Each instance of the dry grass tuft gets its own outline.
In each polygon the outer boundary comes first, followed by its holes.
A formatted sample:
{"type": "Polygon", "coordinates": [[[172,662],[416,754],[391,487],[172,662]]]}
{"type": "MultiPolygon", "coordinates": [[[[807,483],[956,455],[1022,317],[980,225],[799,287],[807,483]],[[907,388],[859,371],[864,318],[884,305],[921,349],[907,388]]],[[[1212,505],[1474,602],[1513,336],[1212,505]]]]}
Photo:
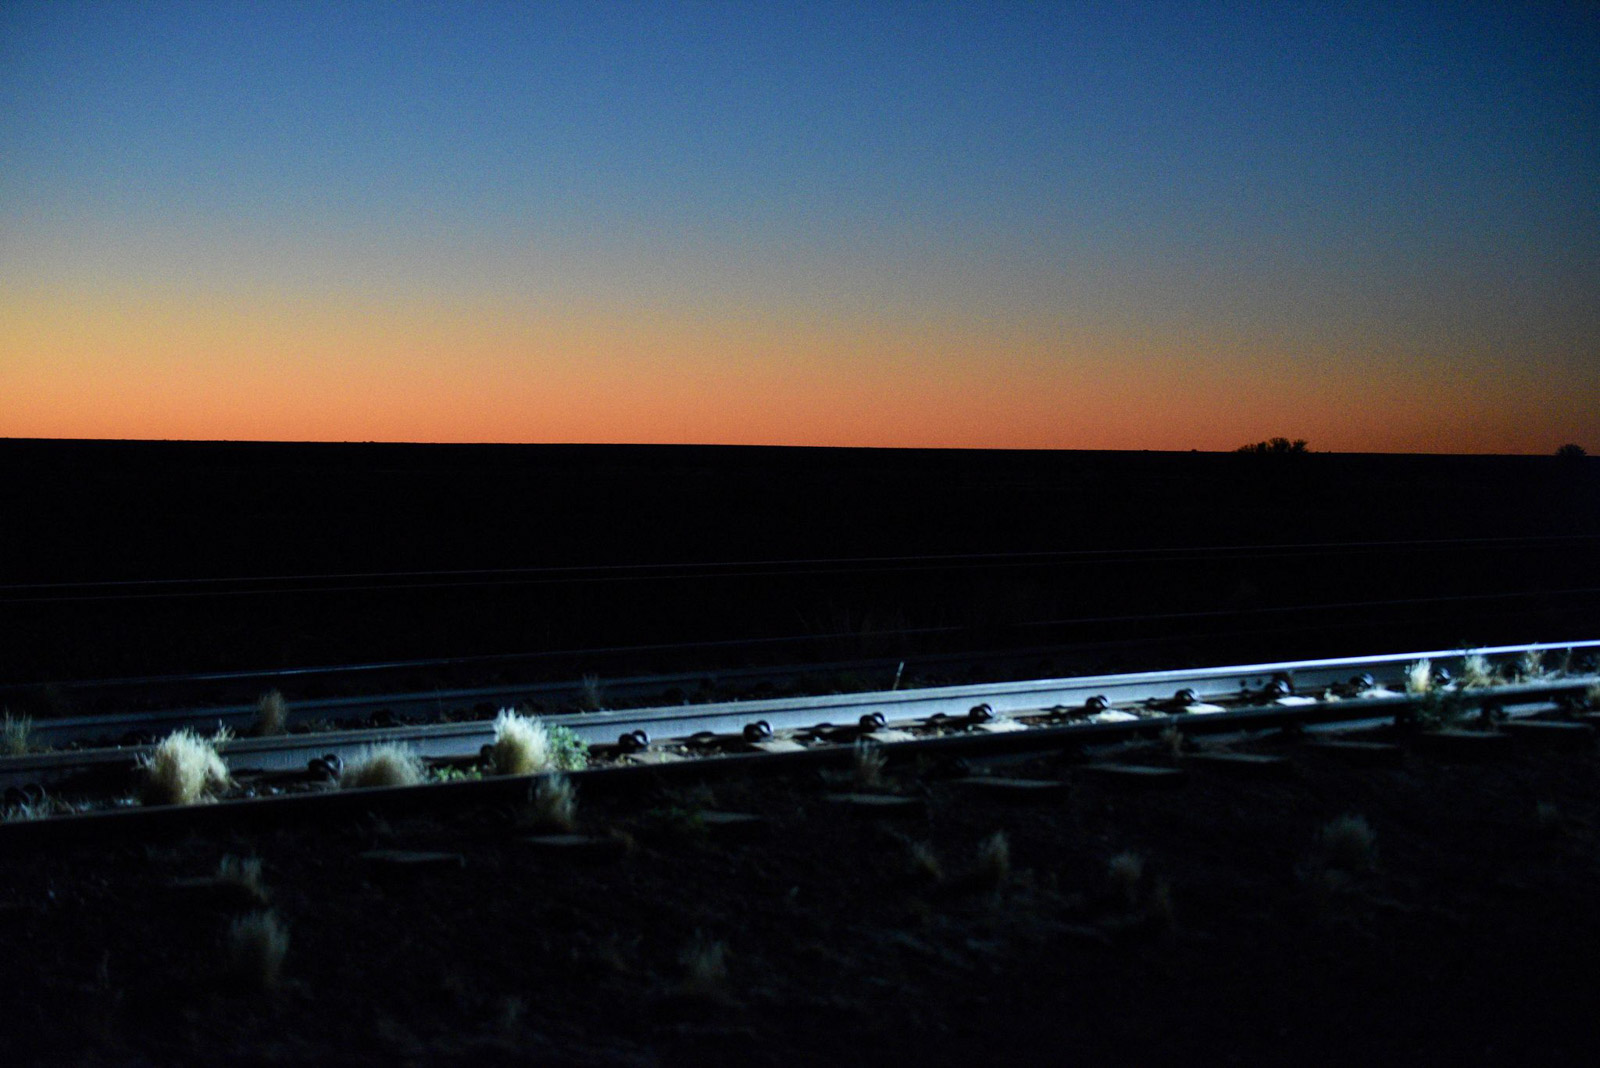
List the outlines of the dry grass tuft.
{"type": "Polygon", "coordinates": [[[13,716],[7,709],[0,718],[0,755],[13,756],[21,756],[27,754],[31,748],[32,719],[26,716],[13,716]]]}
{"type": "Polygon", "coordinates": [[[931,845],[924,843],[911,843],[908,850],[907,863],[909,873],[919,881],[937,884],[943,881],[944,875],[941,863],[931,845]]]}
{"type": "Polygon", "coordinates": [[[1009,841],[1003,831],[998,831],[979,843],[972,872],[973,882],[981,889],[998,889],[1009,880],[1011,873],[1011,863],[1009,841]]]}
{"type": "Polygon", "coordinates": [[[57,813],[57,804],[54,798],[45,797],[35,800],[23,800],[11,805],[7,805],[0,812],[0,822],[27,822],[49,818],[57,813]]]}
{"type": "Polygon", "coordinates": [[[883,773],[886,763],[886,758],[880,745],[863,739],[857,739],[853,748],[852,776],[856,788],[863,790],[875,790],[884,787],[883,773]]]}
{"type": "Polygon", "coordinates": [[[568,777],[559,773],[552,773],[541,778],[532,791],[532,818],[535,825],[570,832],[576,828],[576,790],[568,777]]]}
{"type": "Polygon", "coordinates": [[[1372,870],[1376,865],[1375,833],[1362,815],[1348,814],[1330,821],[1322,829],[1319,841],[1328,868],[1354,873],[1372,870]]]}
{"type": "Polygon", "coordinates": [[[1535,650],[1526,650],[1520,658],[1519,663],[1521,674],[1524,679],[1533,680],[1541,678],[1545,675],[1546,671],[1542,652],[1535,650]]]}
{"type": "Polygon", "coordinates": [[[420,758],[414,750],[400,743],[390,742],[367,747],[357,753],[344,766],[339,779],[340,788],[359,788],[412,786],[420,784],[425,779],[425,769],[420,758]]]}
{"type": "Polygon", "coordinates": [[[1480,688],[1490,686],[1494,680],[1494,671],[1487,659],[1482,654],[1474,653],[1463,658],[1461,670],[1461,684],[1467,688],[1480,688]]]}
{"type": "Polygon", "coordinates": [[[1107,878],[1113,894],[1118,897],[1130,908],[1137,904],[1143,879],[1145,862],[1142,855],[1129,851],[1124,851],[1111,858],[1107,868],[1107,878]]]}
{"type": "Polygon", "coordinates": [[[243,894],[262,906],[267,903],[269,895],[261,880],[262,862],[259,857],[238,857],[230,854],[222,857],[218,869],[218,880],[238,887],[243,894]]]}
{"type": "Polygon", "coordinates": [[[215,746],[227,740],[221,732],[215,741],[202,738],[186,728],[175,732],[158,744],[152,752],[140,758],[138,766],[144,777],[142,803],[151,805],[193,804],[223,791],[232,783],[226,766],[215,746]]]}
{"type": "Polygon", "coordinates": [[[680,953],[678,959],[684,970],[684,974],[680,989],[682,993],[692,996],[715,997],[723,996],[728,975],[726,962],[727,948],[725,942],[711,939],[702,932],[697,930],[693,939],[680,953]]]}
{"type": "Polygon", "coordinates": [[[286,730],[288,708],[282,693],[275,689],[262,695],[258,700],[255,733],[259,736],[281,735],[286,730]]]}
{"type": "Polygon", "coordinates": [[[228,930],[226,942],[226,955],[229,974],[240,986],[266,992],[277,986],[289,945],[288,929],[273,911],[268,910],[249,913],[233,920],[228,930]]]}
{"type": "Polygon", "coordinates": [[[1433,687],[1432,665],[1430,660],[1425,658],[1408,667],[1406,675],[1406,690],[1408,694],[1417,695],[1424,695],[1430,692],[1433,687]]]}
{"type": "Polygon", "coordinates": [[[535,774],[553,769],[554,761],[550,734],[541,720],[536,717],[525,716],[509,709],[502,709],[494,721],[494,740],[490,748],[489,761],[491,773],[497,775],[520,775],[535,774]]]}

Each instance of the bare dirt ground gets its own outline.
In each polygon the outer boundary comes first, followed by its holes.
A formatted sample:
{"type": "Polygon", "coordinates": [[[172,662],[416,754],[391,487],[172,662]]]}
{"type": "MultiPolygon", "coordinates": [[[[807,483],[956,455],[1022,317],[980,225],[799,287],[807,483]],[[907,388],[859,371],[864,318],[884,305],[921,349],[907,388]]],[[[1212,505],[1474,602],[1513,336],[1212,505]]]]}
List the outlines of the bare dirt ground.
{"type": "MultiPolygon", "coordinates": [[[[538,850],[516,811],[484,808],[431,817],[362,817],[184,839],[73,846],[0,858],[0,943],[9,975],[0,1051],[4,1064],[621,1064],[1591,1064],[1600,1045],[1600,757],[1520,745],[1504,756],[1461,762],[1410,749],[1399,767],[1354,767],[1289,738],[1251,743],[1289,758],[1279,776],[1250,779],[1192,766],[1180,786],[1155,790],[1104,782],[1064,755],[997,767],[997,773],[1068,780],[1069,794],[1024,804],[974,794],[933,764],[889,768],[888,787],[923,802],[904,815],[865,814],[824,800],[838,785],[813,774],[579,800],[580,828],[617,844],[612,859],[581,860],[538,850]],[[214,874],[223,855],[261,858],[263,885],[291,938],[278,983],[262,990],[223,951],[230,921],[253,908],[247,893],[184,882],[214,874]],[[1323,843],[1323,828],[1347,813],[1363,817],[1375,836],[1371,852],[1323,843]],[[373,850],[440,851],[460,857],[442,865],[390,866],[363,855],[373,850]],[[705,810],[756,813],[764,822],[736,834],[708,827],[705,810]],[[1004,834],[1009,865],[994,856],[995,834],[1004,834]]],[[[1163,747],[1149,747],[1139,760],[1171,761],[1163,747]]]]}

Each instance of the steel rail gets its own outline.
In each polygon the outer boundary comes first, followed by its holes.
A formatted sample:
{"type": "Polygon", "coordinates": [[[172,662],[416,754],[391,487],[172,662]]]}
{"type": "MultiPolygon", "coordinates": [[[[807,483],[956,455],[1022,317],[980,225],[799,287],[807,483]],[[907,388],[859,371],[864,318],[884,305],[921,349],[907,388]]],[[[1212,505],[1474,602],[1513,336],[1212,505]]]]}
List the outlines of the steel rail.
{"type": "MultiPolygon", "coordinates": [[[[290,724],[368,717],[381,711],[402,715],[413,713],[436,714],[483,706],[514,707],[544,699],[582,694],[584,682],[564,681],[487,687],[297,700],[289,710],[290,724]]],[[[201,707],[188,707],[133,714],[114,714],[46,719],[33,723],[31,737],[42,748],[58,748],[94,738],[123,737],[133,733],[157,735],[184,728],[213,730],[224,725],[239,734],[251,727],[258,714],[256,703],[201,707]]],[[[605,681],[604,689],[611,698],[658,693],[669,688],[751,680],[778,682],[809,675],[888,669],[889,660],[858,661],[640,676],[605,681]]],[[[937,657],[903,659],[899,664],[950,663],[974,660],[972,654],[946,654],[937,657]]],[[[1506,647],[1519,654],[1532,646],[1506,647]]]]}
{"type": "MultiPolygon", "coordinates": [[[[1021,716],[1084,708],[1092,698],[1102,699],[1109,709],[1145,708],[1156,702],[1173,702],[1181,692],[1190,706],[1247,699],[1282,678],[1304,694],[1347,683],[1352,673],[1371,675],[1379,696],[1319,702],[1329,716],[1350,720],[1386,710],[1384,686],[1391,683],[1403,689],[1407,667],[1425,659],[1442,666],[1470,655],[1501,656],[1600,649],[1600,640],[1428,651],[1010,682],[712,703],[545,717],[545,723],[565,727],[591,746],[604,746],[640,730],[655,743],[706,736],[738,736],[756,723],[769,736],[856,726],[876,716],[887,726],[959,720],[980,704],[999,716],[1021,716]]],[[[413,744],[431,759],[473,758],[494,739],[491,721],[481,720],[231,740],[221,754],[232,769],[295,770],[327,752],[346,757],[367,746],[389,741],[413,744]]],[[[130,766],[152,747],[131,746],[0,758],[0,787],[53,783],[90,768],[110,769],[130,766]]],[[[1524,692],[1550,693],[1579,690],[1595,682],[1587,675],[1546,683],[1531,692],[1508,685],[1453,691],[1468,699],[1509,703],[1524,692]]]]}
{"type": "MultiPolygon", "coordinates": [[[[15,847],[102,835],[121,842],[135,826],[143,833],[194,832],[209,827],[270,823],[292,818],[327,818],[341,813],[415,810],[436,811],[448,805],[524,803],[536,774],[453,781],[418,787],[384,787],[322,791],[234,800],[222,805],[181,805],[111,809],[45,819],[0,823],[0,843],[15,847]]],[[[982,759],[1062,749],[1088,753],[1175,728],[1184,733],[1236,734],[1275,729],[1347,729],[1399,717],[1424,699],[1417,696],[1393,694],[1381,697],[1290,706],[1253,704],[1205,715],[1173,713],[1127,722],[1080,722],[1041,726],[999,734],[953,733],[885,744],[898,759],[972,757],[982,759]]],[[[836,744],[779,753],[741,753],[656,765],[611,765],[575,772],[585,791],[636,791],[670,783],[760,771],[777,772],[847,763],[852,747],[836,744]]],[[[1566,680],[1464,691],[1480,707],[1499,706],[1510,716],[1528,715],[1556,707],[1549,699],[1566,696],[1593,682],[1589,679],[1566,680]]]]}
{"type": "MultiPolygon", "coordinates": [[[[755,683],[778,686],[810,678],[819,679],[871,672],[898,679],[907,671],[948,670],[965,666],[1032,662],[1064,651],[1056,645],[972,652],[913,654],[903,656],[713,669],[593,679],[608,699],[648,698],[671,692],[755,683]]],[[[287,725],[369,717],[383,711],[399,715],[470,710],[486,705],[515,708],[550,700],[585,696],[589,676],[579,680],[532,681],[493,686],[296,699],[286,708],[287,725]]],[[[160,708],[141,712],[50,717],[32,721],[30,737],[40,749],[62,748],[88,741],[139,734],[157,735],[184,728],[213,730],[222,725],[240,734],[252,728],[260,712],[256,702],[160,708]]],[[[265,688],[285,679],[436,665],[468,664],[526,658],[525,653],[496,656],[321,667],[272,671],[180,675],[61,684],[112,689],[253,680],[265,688]]],[[[1075,650],[1124,645],[1127,641],[1077,644],[1075,650]]],[[[534,656],[575,656],[579,651],[534,656]]],[[[18,685],[14,691],[38,688],[18,685]]]]}

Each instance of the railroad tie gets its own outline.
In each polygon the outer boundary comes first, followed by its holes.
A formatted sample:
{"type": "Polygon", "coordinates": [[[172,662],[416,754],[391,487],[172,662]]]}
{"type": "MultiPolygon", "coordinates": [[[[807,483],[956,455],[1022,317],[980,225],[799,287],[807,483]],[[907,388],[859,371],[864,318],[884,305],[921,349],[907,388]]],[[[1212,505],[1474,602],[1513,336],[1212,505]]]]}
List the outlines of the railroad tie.
{"type": "Polygon", "coordinates": [[[1547,720],[1512,720],[1499,725],[1500,731],[1511,736],[1519,743],[1531,743],[1560,749],[1583,750],[1592,747],[1596,734],[1595,728],[1588,723],[1547,720]]]}
{"type": "Polygon", "coordinates": [[[1175,767],[1113,763],[1089,763],[1077,770],[1102,779],[1131,787],[1148,789],[1175,788],[1182,785],[1185,779],[1184,769],[1175,767]]]}
{"type": "Polygon", "coordinates": [[[1274,755],[1223,752],[1198,752],[1186,755],[1183,759],[1184,764],[1199,767],[1233,777],[1258,779],[1265,778],[1280,778],[1287,775],[1292,766],[1285,757],[1274,755]]]}
{"type": "Polygon", "coordinates": [[[1404,763],[1405,751],[1403,747],[1391,743],[1349,740],[1329,740],[1312,742],[1305,747],[1308,752],[1330,756],[1355,765],[1369,767],[1398,766],[1404,763]]]}

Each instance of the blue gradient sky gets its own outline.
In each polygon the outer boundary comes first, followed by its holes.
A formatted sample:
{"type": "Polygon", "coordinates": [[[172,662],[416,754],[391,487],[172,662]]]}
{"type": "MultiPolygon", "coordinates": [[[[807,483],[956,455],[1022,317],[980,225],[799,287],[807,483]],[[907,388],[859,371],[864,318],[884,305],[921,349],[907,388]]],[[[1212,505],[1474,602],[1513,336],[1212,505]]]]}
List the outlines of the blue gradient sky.
{"type": "Polygon", "coordinates": [[[6,4],[0,12],[0,435],[323,439],[667,441],[1219,449],[1281,432],[1329,449],[1546,452],[1569,439],[1600,449],[1600,8],[1592,4],[1509,5],[811,4],[801,9],[747,4],[6,4]]]}

